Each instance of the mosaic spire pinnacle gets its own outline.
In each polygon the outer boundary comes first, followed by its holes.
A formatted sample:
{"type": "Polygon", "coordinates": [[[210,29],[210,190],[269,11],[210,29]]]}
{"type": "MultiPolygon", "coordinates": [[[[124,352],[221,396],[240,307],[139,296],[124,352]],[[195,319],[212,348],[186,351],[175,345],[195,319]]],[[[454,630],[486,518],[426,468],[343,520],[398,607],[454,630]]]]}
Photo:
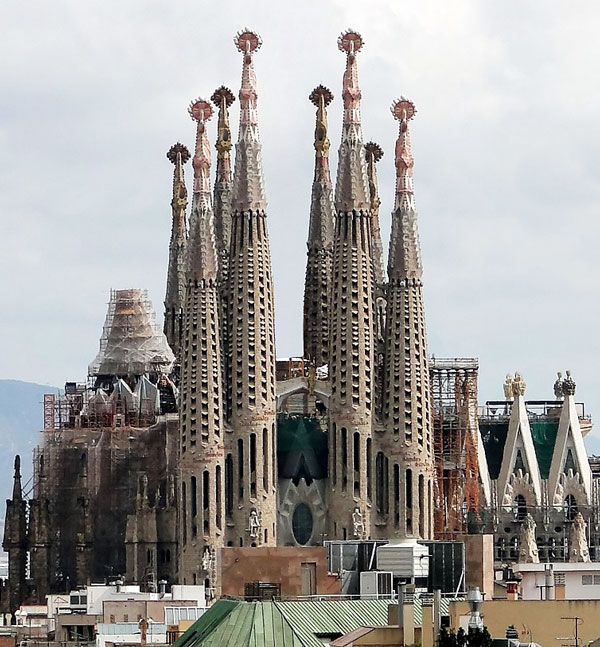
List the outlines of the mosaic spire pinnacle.
{"type": "Polygon", "coordinates": [[[371,202],[372,231],[373,263],[376,285],[382,285],[385,281],[385,271],[383,247],[380,228],[379,215],[379,208],[381,203],[379,192],[376,165],[383,156],[383,151],[379,145],[371,141],[365,144],[365,149],[367,164],[367,169],[371,202]]]}
{"type": "Polygon", "coordinates": [[[217,266],[214,239],[214,224],[211,200],[210,171],[211,161],[210,145],[206,131],[207,121],[212,117],[213,109],[209,102],[200,99],[191,102],[188,111],[192,119],[197,122],[195,152],[192,162],[194,170],[194,183],[192,209],[190,219],[190,233],[188,243],[187,262],[188,280],[201,278],[215,279],[217,266]]]}
{"type": "Polygon", "coordinates": [[[304,297],[304,357],[319,366],[327,364],[329,353],[329,300],[331,276],[331,262],[335,208],[333,202],[333,193],[329,165],[329,156],[330,142],[328,138],[326,106],[334,99],[331,91],[321,85],[311,92],[309,99],[317,107],[314,145],[315,151],[315,169],[312,190],[308,240],[307,241],[307,260],[304,297]]]}
{"type": "Polygon", "coordinates": [[[399,123],[399,131],[395,151],[396,178],[395,207],[392,218],[392,231],[390,243],[390,252],[388,260],[388,277],[418,279],[422,278],[422,268],[415,202],[413,188],[413,172],[414,160],[411,150],[410,134],[408,124],[416,112],[414,104],[406,98],[402,97],[393,103],[391,110],[395,118],[399,123]]]}
{"type": "Polygon", "coordinates": [[[232,188],[231,151],[232,145],[229,118],[229,108],[236,99],[229,88],[222,86],[213,93],[211,100],[218,109],[218,117],[217,138],[215,146],[217,151],[216,174],[214,190],[214,202],[215,235],[217,250],[221,265],[220,269],[222,274],[226,272],[226,257],[228,253],[231,228],[231,194],[232,188]]]}
{"type": "Polygon", "coordinates": [[[363,46],[363,38],[356,32],[349,30],[340,35],[338,39],[338,47],[341,51],[346,53],[346,67],[343,78],[343,91],[344,111],[336,187],[336,211],[365,210],[370,209],[370,198],[364,148],[362,144],[362,135],[360,106],[361,92],[358,81],[358,72],[356,56],[363,46]]]}
{"type": "Polygon", "coordinates": [[[260,48],[262,41],[256,33],[246,29],[239,32],[234,41],[238,50],[242,53],[243,58],[241,88],[239,93],[240,105],[240,123],[236,153],[234,176],[232,205],[234,210],[245,211],[250,209],[257,210],[262,210],[266,209],[260,138],[258,129],[257,106],[257,86],[253,60],[254,52],[260,48]]]}
{"type": "Polygon", "coordinates": [[[186,236],[186,210],[188,202],[187,189],[185,184],[184,171],[184,166],[190,158],[190,153],[186,146],[178,142],[172,146],[167,153],[167,157],[174,166],[173,183],[173,193],[171,205],[173,218],[172,229],[172,239],[183,240],[186,236]]]}

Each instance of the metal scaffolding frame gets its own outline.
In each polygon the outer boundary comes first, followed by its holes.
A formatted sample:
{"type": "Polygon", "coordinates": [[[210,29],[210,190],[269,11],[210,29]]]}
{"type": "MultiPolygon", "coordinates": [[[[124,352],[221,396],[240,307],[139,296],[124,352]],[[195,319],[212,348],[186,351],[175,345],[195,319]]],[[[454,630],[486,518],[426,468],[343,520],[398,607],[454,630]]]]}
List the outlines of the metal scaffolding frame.
{"type": "Polygon", "coordinates": [[[432,358],[430,365],[434,458],[436,477],[434,485],[434,530],[436,539],[454,539],[458,535],[467,531],[467,521],[480,519],[480,492],[477,441],[478,427],[477,410],[478,358],[456,358],[444,359],[432,358]]]}

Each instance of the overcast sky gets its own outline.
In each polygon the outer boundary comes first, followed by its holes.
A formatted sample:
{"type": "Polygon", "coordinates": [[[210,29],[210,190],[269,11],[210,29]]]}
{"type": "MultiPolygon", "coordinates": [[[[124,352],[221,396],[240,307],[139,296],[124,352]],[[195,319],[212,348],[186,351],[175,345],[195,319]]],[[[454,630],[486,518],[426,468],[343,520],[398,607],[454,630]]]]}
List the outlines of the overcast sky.
{"type": "MultiPolygon", "coordinates": [[[[336,98],[329,109],[332,167],[336,168],[342,108],[340,91],[345,58],[335,45],[339,32],[351,26],[366,40],[359,61],[364,136],[381,144],[385,154],[379,166],[383,233],[387,247],[394,188],[393,151],[397,128],[388,107],[401,94],[413,99],[419,111],[412,124],[416,195],[424,263],[429,350],[437,356],[475,356],[480,358],[480,400],[501,398],[504,374],[518,370],[526,377],[529,399],[551,398],[555,371],[570,368],[591,413],[600,416],[599,338],[600,130],[600,7],[597,2],[447,0],[211,2],[136,0],[42,0],[0,3],[0,209],[1,217],[0,254],[2,377],[59,385],[66,380],[82,380],[96,353],[110,288],[147,287],[161,321],[169,237],[172,166],[164,154],[177,139],[193,147],[195,128],[186,111],[191,98],[209,97],[220,84],[239,90],[241,59],[231,39],[244,26],[260,32],[264,43],[255,60],[259,89],[259,108],[275,286],[277,355],[301,354],[302,293],[313,159],[314,109],[306,97],[320,82],[332,89],[336,98]]],[[[239,102],[231,114],[236,135],[239,102]]]]}

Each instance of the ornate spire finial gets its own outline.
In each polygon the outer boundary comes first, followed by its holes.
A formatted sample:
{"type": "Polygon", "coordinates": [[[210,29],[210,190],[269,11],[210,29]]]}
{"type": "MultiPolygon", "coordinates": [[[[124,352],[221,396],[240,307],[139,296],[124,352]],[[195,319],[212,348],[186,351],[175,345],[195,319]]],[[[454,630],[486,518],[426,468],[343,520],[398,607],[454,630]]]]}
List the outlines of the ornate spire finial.
{"type": "Polygon", "coordinates": [[[191,102],[188,111],[191,118],[197,122],[197,130],[195,152],[192,162],[194,170],[194,199],[197,206],[202,199],[210,202],[210,148],[206,131],[206,122],[212,117],[213,109],[209,102],[202,99],[198,99],[191,102]]]}
{"type": "Polygon", "coordinates": [[[211,95],[211,100],[218,109],[218,118],[217,139],[215,145],[217,152],[216,172],[213,203],[215,224],[215,236],[220,265],[220,276],[222,280],[227,272],[227,257],[229,250],[229,246],[231,226],[231,191],[232,187],[231,160],[231,152],[232,144],[229,120],[229,108],[236,99],[229,88],[221,86],[211,95]]]}
{"type": "Polygon", "coordinates": [[[413,189],[413,172],[414,160],[411,150],[410,133],[408,127],[408,121],[413,118],[416,112],[416,108],[412,102],[402,96],[401,98],[393,102],[391,109],[393,116],[399,123],[399,133],[396,145],[395,157],[396,173],[396,208],[401,207],[415,209],[413,189]]]}
{"type": "Polygon", "coordinates": [[[194,157],[192,161],[194,169],[194,191],[190,223],[190,234],[188,242],[187,257],[188,283],[191,278],[215,278],[217,265],[214,241],[214,223],[211,200],[210,171],[211,160],[210,147],[206,130],[206,123],[212,116],[214,110],[208,101],[200,99],[191,102],[188,111],[192,119],[197,122],[197,131],[194,157]]]}
{"type": "Polygon", "coordinates": [[[240,103],[240,119],[233,186],[232,206],[234,211],[257,210],[266,210],[266,200],[264,185],[257,111],[257,85],[253,62],[253,53],[260,48],[262,42],[259,36],[248,29],[244,29],[236,35],[234,41],[237,48],[243,55],[242,77],[239,95],[240,103]]]}
{"type": "Polygon", "coordinates": [[[13,495],[12,497],[13,501],[21,499],[22,495],[21,482],[21,464],[20,455],[16,455],[14,462],[14,470],[13,495]]]}
{"type": "Polygon", "coordinates": [[[241,105],[240,124],[257,124],[257,114],[256,109],[257,99],[256,78],[254,70],[252,54],[261,47],[262,41],[259,35],[251,31],[246,28],[238,33],[234,39],[234,42],[237,48],[243,55],[242,81],[239,97],[241,105]]]}
{"type": "Polygon", "coordinates": [[[358,72],[356,62],[356,55],[361,49],[364,43],[361,35],[353,30],[348,30],[340,35],[338,39],[338,48],[347,55],[346,68],[344,75],[343,82],[344,117],[343,124],[360,124],[360,105],[361,93],[358,81],[358,72]]]}
{"type": "Polygon", "coordinates": [[[183,167],[190,158],[190,153],[186,146],[178,142],[169,149],[166,155],[169,160],[175,166],[173,180],[173,195],[171,204],[172,208],[173,220],[172,236],[178,239],[184,239],[186,232],[185,214],[188,202],[187,197],[187,190],[184,177],[183,167]]]}
{"type": "Polygon", "coordinates": [[[333,95],[331,91],[323,85],[319,85],[313,90],[309,96],[309,100],[317,107],[314,147],[316,152],[315,177],[315,181],[321,179],[329,181],[329,166],[328,161],[329,157],[330,141],[328,137],[328,131],[326,107],[330,104],[333,99],[333,95]]]}
{"type": "Polygon", "coordinates": [[[362,142],[360,105],[361,93],[358,81],[358,72],[356,60],[356,54],[362,47],[364,43],[362,37],[356,32],[349,30],[340,35],[338,39],[338,47],[341,51],[346,53],[346,67],[343,78],[343,92],[344,110],[341,143],[339,150],[338,172],[336,183],[336,211],[341,212],[348,212],[353,210],[365,212],[370,209],[370,198],[364,148],[362,142]]]}
{"type": "MultiPolygon", "coordinates": [[[[219,110],[218,121],[218,132],[215,146],[219,154],[217,159],[225,158],[229,160],[229,152],[232,147],[228,109],[236,99],[231,90],[225,86],[221,86],[211,95],[211,100],[219,110]]],[[[230,173],[230,164],[227,168],[222,170],[230,173]]],[[[219,163],[217,166],[217,176],[219,173],[219,163]]]]}
{"type": "Polygon", "coordinates": [[[385,272],[383,246],[381,235],[379,219],[379,209],[381,202],[379,194],[376,166],[383,156],[383,150],[379,145],[372,141],[365,143],[365,149],[367,164],[367,170],[371,202],[372,230],[373,262],[376,284],[381,285],[385,283],[385,272]]]}

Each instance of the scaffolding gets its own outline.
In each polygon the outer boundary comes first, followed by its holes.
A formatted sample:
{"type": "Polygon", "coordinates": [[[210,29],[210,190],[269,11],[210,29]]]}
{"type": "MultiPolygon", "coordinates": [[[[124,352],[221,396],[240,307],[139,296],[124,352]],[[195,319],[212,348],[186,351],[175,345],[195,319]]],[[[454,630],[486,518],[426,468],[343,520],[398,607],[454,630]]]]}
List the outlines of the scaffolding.
{"type": "Polygon", "coordinates": [[[477,521],[481,518],[477,436],[478,432],[477,405],[478,364],[477,358],[457,358],[443,359],[433,358],[430,365],[430,377],[432,398],[434,459],[436,475],[434,491],[435,504],[434,511],[434,527],[436,539],[454,539],[460,534],[467,532],[468,521],[477,521]]]}

